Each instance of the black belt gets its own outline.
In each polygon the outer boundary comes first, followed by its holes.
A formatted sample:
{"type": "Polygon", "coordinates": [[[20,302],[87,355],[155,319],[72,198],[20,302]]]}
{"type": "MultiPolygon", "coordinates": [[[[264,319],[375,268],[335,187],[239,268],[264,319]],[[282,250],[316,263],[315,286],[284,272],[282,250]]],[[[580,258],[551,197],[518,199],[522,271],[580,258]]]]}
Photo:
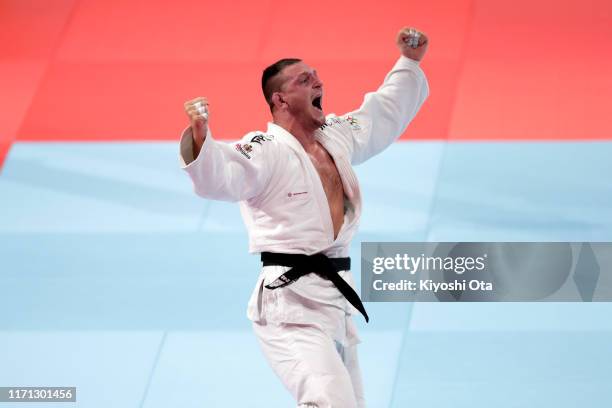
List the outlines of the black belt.
{"type": "Polygon", "coordinates": [[[353,289],[337,272],[344,270],[350,270],[350,258],[330,258],[320,253],[312,255],[262,252],[261,257],[264,266],[279,265],[293,268],[282,275],[275,281],[265,286],[268,289],[276,289],[285,286],[310,273],[316,273],[322,277],[331,281],[345,298],[365,317],[366,322],[370,321],[362,301],[353,289]]]}

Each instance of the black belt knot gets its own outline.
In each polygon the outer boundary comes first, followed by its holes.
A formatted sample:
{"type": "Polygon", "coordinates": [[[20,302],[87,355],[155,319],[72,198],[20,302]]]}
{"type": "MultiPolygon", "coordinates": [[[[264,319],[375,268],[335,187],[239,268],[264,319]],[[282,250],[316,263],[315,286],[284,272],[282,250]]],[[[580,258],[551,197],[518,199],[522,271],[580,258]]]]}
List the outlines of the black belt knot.
{"type": "Polygon", "coordinates": [[[367,322],[370,321],[362,301],[353,289],[337,272],[350,269],[350,258],[330,258],[323,254],[319,253],[313,255],[261,252],[261,260],[264,266],[278,265],[292,268],[271,283],[264,286],[268,289],[276,289],[285,286],[310,273],[316,273],[323,278],[330,280],[340,292],[355,308],[361,312],[367,322]]]}

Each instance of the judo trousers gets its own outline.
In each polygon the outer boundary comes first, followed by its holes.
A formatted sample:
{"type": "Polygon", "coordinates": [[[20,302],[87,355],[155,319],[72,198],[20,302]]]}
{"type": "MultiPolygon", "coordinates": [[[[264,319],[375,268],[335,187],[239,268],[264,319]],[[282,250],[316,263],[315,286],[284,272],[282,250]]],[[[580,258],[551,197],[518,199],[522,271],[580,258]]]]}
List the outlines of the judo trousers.
{"type": "Polygon", "coordinates": [[[365,408],[365,403],[361,375],[357,354],[357,345],[343,346],[316,326],[307,324],[269,323],[263,324],[253,321],[253,329],[264,354],[273,370],[296,400],[298,408],[365,408]]]}

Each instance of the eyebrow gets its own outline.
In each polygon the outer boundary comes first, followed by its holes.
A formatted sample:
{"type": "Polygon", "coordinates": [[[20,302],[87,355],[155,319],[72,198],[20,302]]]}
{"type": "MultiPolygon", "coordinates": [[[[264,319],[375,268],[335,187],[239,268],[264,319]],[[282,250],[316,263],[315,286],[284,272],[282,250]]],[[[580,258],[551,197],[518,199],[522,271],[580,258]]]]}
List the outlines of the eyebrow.
{"type": "Polygon", "coordinates": [[[297,76],[295,80],[299,80],[303,78],[309,74],[308,72],[303,72],[301,73],[297,76]]]}
{"type": "Polygon", "coordinates": [[[299,80],[301,78],[305,75],[307,75],[312,74],[313,76],[317,74],[317,71],[315,70],[313,70],[312,73],[308,71],[304,71],[297,76],[295,80],[299,80]]]}

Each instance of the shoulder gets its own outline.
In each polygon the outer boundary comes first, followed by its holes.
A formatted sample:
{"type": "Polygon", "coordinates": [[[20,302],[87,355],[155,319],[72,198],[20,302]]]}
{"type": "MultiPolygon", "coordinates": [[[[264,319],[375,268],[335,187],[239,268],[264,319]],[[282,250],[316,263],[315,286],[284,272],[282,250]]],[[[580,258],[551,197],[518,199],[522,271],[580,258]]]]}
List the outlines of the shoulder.
{"type": "Polygon", "coordinates": [[[233,144],[235,150],[245,158],[250,160],[255,158],[259,158],[276,154],[278,147],[278,143],[274,136],[275,135],[260,131],[255,131],[253,132],[249,132],[238,141],[233,144]]]}
{"type": "Polygon", "coordinates": [[[340,117],[333,113],[327,115],[325,123],[320,127],[321,131],[333,130],[346,131],[356,131],[361,130],[361,125],[360,121],[356,116],[349,113],[341,116],[340,117]]]}
{"type": "Polygon", "coordinates": [[[354,140],[365,128],[361,119],[351,113],[340,116],[334,114],[330,114],[326,116],[325,124],[319,129],[328,139],[332,141],[340,147],[350,156],[354,148],[354,140]]]}

